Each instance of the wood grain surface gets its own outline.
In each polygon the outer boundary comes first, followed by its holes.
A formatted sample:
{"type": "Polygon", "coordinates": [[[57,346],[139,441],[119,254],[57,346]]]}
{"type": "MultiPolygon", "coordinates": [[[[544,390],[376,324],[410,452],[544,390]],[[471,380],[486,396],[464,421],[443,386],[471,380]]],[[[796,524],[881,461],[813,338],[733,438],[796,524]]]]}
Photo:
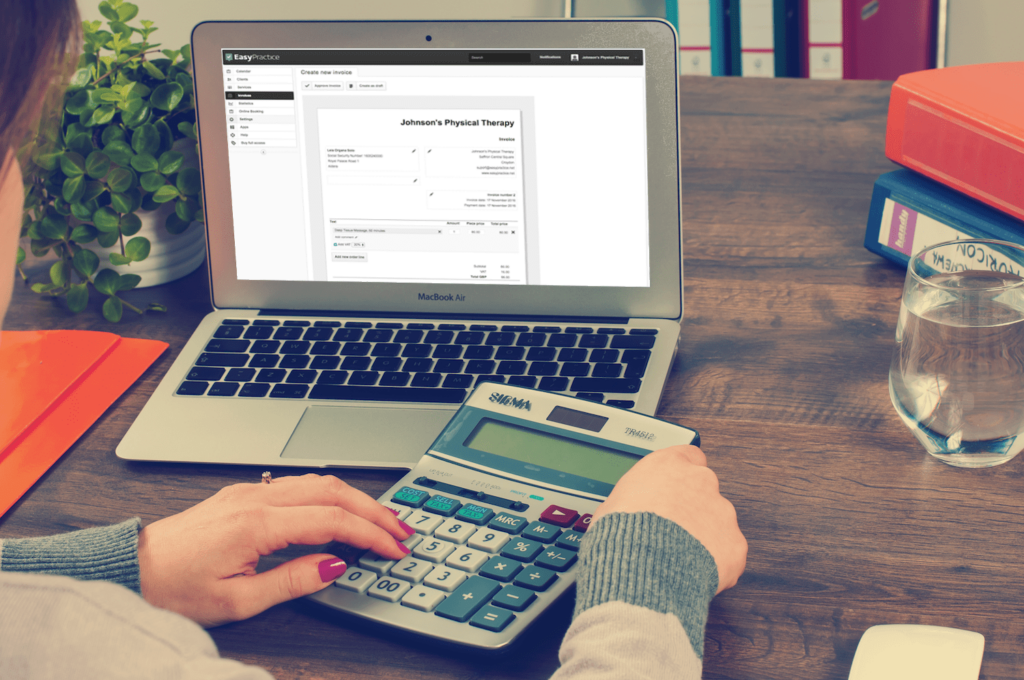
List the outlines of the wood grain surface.
{"type": "MultiPolygon", "coordinates": [[[[658,415],[698,430],[724,493],[735,505],[750,548],[747,570],[737,586],[712,602],[704,653],[705,678],[845,680],[863,630],[877,624],[914,622],[980,631],[986,640],[981,678],[1010,680],[1024,676],[1024,532],[1021,527],[1024,459],[989,470],[960,470],[929,458],[898,419],[888,399],[887,375],[904,272],[862,248],[873,180],[893,167],[883,154],[889,83],[688,77],[681,86],[685,309],[683,341],[658,415]]],[[[0,522],[0,536],[12,537],[43,535],[140,516],[147,522],[187,508],[229,483],[258,481],[254,468],[130,463],[115,458],[114,448],[210,305],[205,273],[198,272],[174,284],[130,293],[131,302],[165,302],[169,313],[138,318],[128,311],[116,333],[170,341],[171,348],[0,522]]],[[[512,652],[498,659],[474,657],[330,618],[300,603],[284,604],[250,620],[210,631],[224,655],[264,667],[280,678],[546,678],[557,666],[557,648],[570,619],[571,602],[563,601],[539,621],[512,652]]],[[[112,329],[93,311],[76,316],[18,286],[5,329],[112,329]]],[[[342,471],[338,476],[373,496],[381,493],[400,476],[387,471],[342,471]]],[[[295,548],[267,563],[300,554],[295,548]]]]}

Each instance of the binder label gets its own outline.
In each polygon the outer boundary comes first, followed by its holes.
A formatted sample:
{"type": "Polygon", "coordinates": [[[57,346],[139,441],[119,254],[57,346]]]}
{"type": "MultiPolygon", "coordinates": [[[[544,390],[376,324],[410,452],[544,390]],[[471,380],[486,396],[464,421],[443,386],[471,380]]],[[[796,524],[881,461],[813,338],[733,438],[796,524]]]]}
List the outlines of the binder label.
{"type": "Polygon", "coordinates": [[[890,221],[888,246],[903,253],[909,257],[912,253],[912,247],[914,243],[914,237],[918,216],[918,212],[894,202],[894,207],[890,221]]]}

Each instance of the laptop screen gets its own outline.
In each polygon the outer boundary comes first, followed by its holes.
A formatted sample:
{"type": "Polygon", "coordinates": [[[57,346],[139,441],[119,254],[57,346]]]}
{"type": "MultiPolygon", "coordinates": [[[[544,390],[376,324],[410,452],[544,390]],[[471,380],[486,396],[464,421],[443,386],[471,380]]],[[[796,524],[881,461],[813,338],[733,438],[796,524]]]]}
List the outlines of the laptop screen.
{"type": "Polygon", "coordinates": [[[221,49],[236,269],[238,280],[641,287],[651,286],[645,74],[645,50],[252,49],[221,49]]]}

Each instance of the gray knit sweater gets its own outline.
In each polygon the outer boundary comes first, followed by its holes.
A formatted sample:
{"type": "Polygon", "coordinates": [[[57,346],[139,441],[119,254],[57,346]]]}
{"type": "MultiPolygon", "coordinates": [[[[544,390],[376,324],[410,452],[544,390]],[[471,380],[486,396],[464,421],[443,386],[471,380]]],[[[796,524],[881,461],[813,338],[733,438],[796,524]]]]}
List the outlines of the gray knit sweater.
{"type": "MultiPolygon", "coordinates": [[[[138,596],[140,588],[137,548],[140,520],[134,519],[110,527],[94,528],[53,537],[0,540],[0,678],[105,677],[264,680],[270,677],[264,670],[220,657],[210,636],[183,616],[152,607],[138,596]]],[[[574,619],[561,645],[557,680],[597,680],[628,677],[690,680],[700,677],[707,608],[717,589],[717,571],[713,558],[698,541],[675,523],[650,513],[613,513],[592,525],[581,546],[574,619]]]]}

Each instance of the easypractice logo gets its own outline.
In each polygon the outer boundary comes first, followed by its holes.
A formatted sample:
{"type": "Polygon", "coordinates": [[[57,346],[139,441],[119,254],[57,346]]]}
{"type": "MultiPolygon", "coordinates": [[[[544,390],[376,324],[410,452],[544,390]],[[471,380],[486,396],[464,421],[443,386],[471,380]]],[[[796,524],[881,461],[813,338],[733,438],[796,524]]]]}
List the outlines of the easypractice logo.
{"type": "Polygon", "coordinates": [[[281,56],[277,54],[241,54],[225,53],[225,60],[229,62],[232,61],[248,62],[257,61],[280,61],[281,56]]]}

